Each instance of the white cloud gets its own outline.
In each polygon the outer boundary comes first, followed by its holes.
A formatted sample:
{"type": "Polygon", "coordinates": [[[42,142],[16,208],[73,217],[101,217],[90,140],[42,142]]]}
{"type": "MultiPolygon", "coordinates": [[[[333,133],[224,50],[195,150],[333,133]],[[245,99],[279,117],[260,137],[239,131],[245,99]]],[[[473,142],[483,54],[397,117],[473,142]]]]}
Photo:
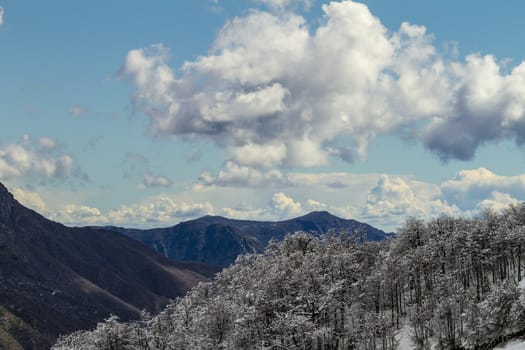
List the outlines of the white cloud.
{"type": "Polygon", "coordinates": [[[0,26],[3,25],[5,12],[2,6],[0,6],[0,26]]]}
{"type": "Polygon", "coordinates": [[[298,4],[303,6],[304,8],[308,10],[311,6],[313,1],[309,0],[253,0],[251,1],[257,2],[269,7],[270,9],[277,10],[282,10],[289,6],[298,4]]]}
{"type": "Polygon", "coordinates": [[[84,107],[78,105],[71,107],[68,112],[70,113],[68,114],[75,116],[79,116],[83,114],[87,113],[88,110],[84,107]]]}
{"type": "Polygon", "coordinates": [[[403,224],[408,216],[412,216],[426,219],[437,217],[441,215],[464,215],[469,216],[476,215],[481,210],[487,208],[497,211],[525,200],[525,174],[514,176],[505,176],[497,175],[484,168],[465,170],[460,171],[453,179],[447,180],[438,185],[416,181],[412,179],[387,175],[381,176],[376,186],[370,189],[364,206],[356,205],[353,214],[368,222],[372,222],[381,227],[395,228],[403,224]]]}
{"type": "Polygon", "coordinates": [[[269,168],[281,163],[286,156],[286,147],[283,143],[279,143],[274,143],[265,145],[249,144],[239,147],[234,150],[234,158],[239,160],[239,163],[254,167],[269,168]]]}
{"type": "Polygon", "coordinates": [[[155,187],[162,187],[167,188],[171,186],[172,182],[168,179],[166,177],[160,176],[156,177],[151,175],[152,174],[145,174],[143,180],[138,184],[137,188],[142,189],[150,188],[155,187]]]}
{"type": "Polygon", "coordinates": [[[252,167],[239,165],[232,161],[226,163],[224,170],[220,170],[216,176],[214,176],[208,172],[202,173],[199,178],[200,182],[196,188],[202,188],[202,185],[207,186],[240,187],[246,186],[251,187],[283,186],[289,183],[287,178],[283,173],[276,169],[266,170],[260,170],[252,168],[252,167]]]}
{"type": "MultiPolygon", "coordinates": [[[[328,165],[334,156],[347,161],[366,156],[368,145],[378,134],[397,134],[418,140],[444,160],[454,158],[466,160],[472,158],[478,146],[491,141],[512,138],[521,144],[525,141],[525,63],[518,65],[508,73],[504,73],[498,60],[492,56],[469,55],[464,61],[446,57],[432,44],[432,37],[423,26],[403,23],[397,31],[389,32],[365,5],[351,1],[331,2],[322,6],[324,13],[323,21],[308,23],[306,19],[285,8],[293,1],[281,0],[261,0],[271,7],[284,9],[276,13],[254,10],[228,21],[220,31],[208,54],[184,63],[181,67],[170,67],[167,63],[169,52],[162,44],[130,51],[121,70],[121,77],[131,80],[135,87],[133,106],[149,116],[151,131],[160,134],[208,138],[227,149],[231,158],[226,160],[226,172],[231,172],[233,163],[238,169],[253,168],[260,172],[260,168],[311,167],[328,165]]],[[[247,181],[254,184],[258,186],[261,181],[247,181]]]]}
{"type": "Polygon", "coordinates": [[[57,147],[57,143],[54,139],[46,137],[43,137],[38,140],[38,142],[39,146],[47,150],[52,150],[56,148],[57,147]]]}
{"type": "Polygon", "coordinates": [[[179,200],[167,195],[160,195],[146,199],[139,203],[123,205],[115,209],[104,211],[96,207],[74,203],[64,204],[56,201],[52,193],[48,193],[54,203],[50,204],[39,193],[15,187],[12,191],[16,199],[23,205],[33,209],[52,220],[68,225],[76,226],[97,225],[116,225],[128,227],[140,227],[147,228],[172,225],[184,220],[214,213],[214,207],[208,202],[187,202],[179,200]]]}
{"type": "Polygon", "coordinates": [[[160,195],[146,200],[139,204],[129,205],[124,205],[117,209],[107,212],[107,218],[111,224],[128,225],[131,223],[136,226],[142,226],[169,225],[176,223],[184,219],[193,218],[214,213],[214,208],[209,202],[197,203],[192,203],[180,202],[168,196],[160,195]]]}
{"type": "Polygon", "coordinates": [[[243,202],[239,203],[234,207],[226,207],[220,210],[219,214],[227,217],[239,219],[266,220],[272,221],[288,219],[294,217],[304,214],[305,212],[301,203],[295,200],[291,197],[282,192],[278,192],[273,194],[268,202],[264,203],[256,207],[249,203],[243,202]]]}
{"type": "Polygon", "coordinates": [[[303,213],[303,209],[301,204],[297,202],[292,198],[281,192],[278,193],[275,193],[272,197],[272,207],[277,211],[278,215],[282,217],[282,216],[287,217],[296,216],[303,213]]]}
{"type": "Polygon", "coordinates": [[[57,206],[49,205],[43,197],[38,192],[26,190],[21,188],[14,188],[12,192],[16,200],[23,205],[32,209],[52,220],[65,224],[82,226],[83,225],[105,225],[109,223],[108,219],[98,208],[75,204],[60,204],[57,206]]]}
{"type": "Polygon", "coordinates": [[[436,185],[412,180],[407,178],[386,175],[382,175],[379,179],[377,185],[369,190],[366,203],[361,209],[360,215],[365,221],[379,223],[380,227],[394,228],[403,224],[408,217],[429,218],[436,217],[444,214],[451,215],[457,215],[461,213],[458,208],[449,204],[441,198],[442,194],[440,187],[436,185]]]}
{"type": "Polygon", "coordinates": [[[126,204],[106,210],[82,204],[74,197],[61,202],[56,198],[68,198],[67,194],[56,195],[52,192],[43,192],[42,197],[34,192],[17,188],[13,191],[16,198],[26,205],[57,221],[72,225],[115,225],[131,227],[153,227],[173,225],[181,221],[209,214],[217,214],[240,219],[269,220],[281,220],[302,215],[312,210],[326,210],[341,217],[354,219],[368,223],[384,230],[391,231],[402,225],[409,215],[425,219],[437,217],[443,214],[472,216],[487,208],[498,210],[525,200],[525,174],[513,176],[501,176],[482,168],[461,171],[452,179],[435,184],[418,181],[409,176],[366,174],[325,173],[321,174],[301,173],[288,174],[287,185],[275,186],[273,192],[267,187],[255,187],[205,186],[206,190],[189,188],[180,192],[153,196],[139,202],[126,204]]]}
{"type": "Polygon", "coordinates": [[[513,176],[505,176],[497,175],[485,168],[480,168],[476,169],[459,171],[454,178],[445,182],[441,185],[444,196],[448,202],[453,203],[463,210],[468,210],[475,207],[484,200],[494,198],[493,193],[499,193],[500,199],[502,194],[508,194],[521,200],[525,200],[525,174],[513,176]]]}
{"type": "Polygon", "coordinates": [[[83,205],[73,204],[69,204],[61,207],[57,210],[50,212],[50,219],[69,225],[77,226],[90,225],[105,225],[109,223],[108,218],[97,208],[83,205]]]}
{"type": "Polygon", "coordinates": [[[241,118],[246,120],[255,119],[263,115],[271,115],[284,110],[284,100],[289,91],[285,89],[279,84],[275,83],[273,85],[248,92],[234,92],[230,91],[224,92],[217,92],[210,100],[210,96],[202,95],[196,97],[200,107],[203,119],[210,122],[230,122],[235,121],[241,118]]]}
{"type": "MultiPolygon", "coordinates": [[[[326,173],[291,173],[286,175],[286,182],[273,185],[276,191],[269,193],[268,186],[221,186],[205,185],[206,191],[199,189],[187,190],[186,197],[198,201],[208,200],[218,214],[239,219],[272,220],[280,220],[302,215],[313,210],[327,210],[336,215],[369,223],[385,230],[391,231],[402,225],[409,216],[413,216],[426,219],[437,217],[444,214],[451,215],[474,215],[484,208],[499,210],[510,204],[525,199],[525,175],[513,176],[499,176],[485,169],[463,170],[452,179],[436,184],[419,181],[407,176],[368,174],[326,173]]],[[[248,173],[253,168],[245,168],[248,173]]],[[[258,177],[259,184],[264,182],[258,177]]],[[[237,180],[245,178],[239,176],[237,180]]],[[[232,179],[231,183],[238,183],[232,179]]],[[[227,181],[223,175],[222,180],[227,181]]]]}
{"type": "Polygon", "coordinates": [[[72,156],[67,154],[61,154],[57,149],[57,143],[54,139],[48,138],[41,138],[34,142],[28,135],[24,135],[22,142],[13,144],[6,144],[0,145],[0,180],[22,177],[31,177],[47,179],[56,178],[65,178],[72,175],[74,161],[72,156]]]}
{"type": "Polygon", "coordinates": [[[452,109],[449,113],[437,115],[423,132],[423,139],[426,146],[437,153],[444,160],[452,158],[467,160],[471,159],[480,145],[487,142],[505,139],[515,139],[518,144],[524,144],[525,137],[525,61],[514,68],[509,74],[502,73],[502,64],[493,56],[468,55],[466,59],[466,64],[454,64],[455,79],[459,81],[454,89],[452,109]]]}
{"type": "Polygon", "coordinates": [[[46,204],[42,197],[38,193],[31,191],[24,190],[20,188],[16,188],[12,191],[16,200],[20,202],[21,204],[37,211],[40,213],[44,213],[46,210],[46,204]]]}
{"type": "Polygon", "coordinates": [[[227,207],[220,210],[219,214],[226,217],[231,218],[242,220],[248,220],[252,219],[263,220],[271,220],[275,218],[269,212],[266,208],[256,208],[248,206],[243,206],[242,204],[233,208],[227,207]]]}
{"type": "Polygon", "coordinates": [[[325,210],[329,207],[327,205],[318,201],[312,199],[308,199],[306,203],[306,207],[311,211],[325,210]]]}
{"type": "Polygon", "coordinates": [[[158,196],[149,198],[139,203],[121,206],[116,209],[109,210],[104,212],[98,208],[79,204],[71,204],[59,205],[54,208],[50,208],[44,203],[40,209],[42,213],[51,219],[69,225],[77,226],[94,225],[116,225],[128,227],[140,227],[147,228],[173,225],[183,220],[199,217],[208,214],[214,214],[213,206],[209,202],[195,203],[191,203],[180,201],[166,195],[160,195],[158,196]]]}
{"type": "Polygon", "coordinates": [[[507,193],[502,193],[497,191],[493,191],[490,198],[485,199],[478,204],[478,207],[482,209],[490,209],[497,212],[507,208],[512,205],[516,205],[520,202],[507,193]]]}

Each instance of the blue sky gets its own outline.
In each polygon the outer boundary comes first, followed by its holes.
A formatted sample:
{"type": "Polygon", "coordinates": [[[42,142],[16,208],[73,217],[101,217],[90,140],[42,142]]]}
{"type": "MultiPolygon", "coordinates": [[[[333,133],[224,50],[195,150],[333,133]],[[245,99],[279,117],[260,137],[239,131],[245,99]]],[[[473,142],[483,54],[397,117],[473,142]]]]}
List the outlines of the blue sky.
{"type": "Polygon", "coordinates": [[[484,208],[498,209],[525,199],[525,158],[522,143],[525,137],[525,54],[520,44],[525,32],[521,17],[525,4],[516,0],[498,4],[486,1],[399,1],[329,2],[318,0],[160,1],[153,4],[139,1],[44,2],[0,0],[0,180],[25,204],[51,218],[70,225],[107,224],[141,227],[165,226],[206,214],[255,219],[284,219],[314,210],[328,210],[339,216],[365,221],[384,229],[393,230],[409,216],[432,217],[441,214],[474,215],[484,208]]]}

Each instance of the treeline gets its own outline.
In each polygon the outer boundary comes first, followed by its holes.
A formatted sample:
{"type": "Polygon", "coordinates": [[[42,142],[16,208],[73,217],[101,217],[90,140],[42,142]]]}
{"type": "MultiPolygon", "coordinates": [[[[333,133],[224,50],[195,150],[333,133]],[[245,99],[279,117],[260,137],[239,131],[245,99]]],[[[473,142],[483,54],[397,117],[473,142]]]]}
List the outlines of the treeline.
{"type": "Polygon", "coordinates": [[[53,349],[310,349],[314,350],[365,349],[395,349],[398,345],[400,329],[409,330],[416,348],[471,349],[491,348],[506,337],[518,334],[525,329],[525,304],[519,284],[525,273],[525,205],[511,207],[501,213],[485,212],[477,219],[444,217],[427,222],[410,218],[394,239],[382,242],[364,242],[359,232],[345,233],[318,238],[304,233],[291,234],[284,241],[271,243],[264,254],[241,256],[233,266],[222,271],[213,282],[200,284],[186,296],[173,302],[157,316],[144,315],[140,321],[122,324],[113,316],[92,331],[78,332],[61,338],[53,349]]]}

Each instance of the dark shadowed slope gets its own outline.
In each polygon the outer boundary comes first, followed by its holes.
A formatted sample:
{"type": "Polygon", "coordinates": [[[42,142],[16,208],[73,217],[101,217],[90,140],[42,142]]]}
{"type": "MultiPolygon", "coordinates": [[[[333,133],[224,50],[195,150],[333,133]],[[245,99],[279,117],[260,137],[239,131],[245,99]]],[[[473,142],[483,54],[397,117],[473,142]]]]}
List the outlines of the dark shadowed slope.
{"type": "Polygon", "coordinates": [[[191,265],[173,263],[138,242],[117,233],[99,229],[79,228],[70,228],[48,220],[35,212],[20,205],[0,183],[0,348],[47,349],[58,335],[93,326],[99,321],[111,314],[115,314],[125,319],[136,317],[143,308],[153,312],[160,310],[170,298],[184,295],[187,290],[200,281],[205,280],[203,276],[191,270],[191,265]]]}
{"type": "Polygon", "coordinates": [[[145,230],[111,227],[107,228],[127,235],[142,242],[170,259],[176,260],[201,262],[223,266],[227,266],[234,262],[237,256],[244,253],[261,252],[271,239],[282,240],[287,234],[301,231],[319,234],[347,232],[358,234],[363,233],[364,240],[381,240],[390,235],[367,224],[356,221],[339,218],[325,211],[313,212],[301,217],[279,222],[268,222],[230,219],[218,216],[205,216],[195,220],[187,221],[171,227],[145,230]]]}

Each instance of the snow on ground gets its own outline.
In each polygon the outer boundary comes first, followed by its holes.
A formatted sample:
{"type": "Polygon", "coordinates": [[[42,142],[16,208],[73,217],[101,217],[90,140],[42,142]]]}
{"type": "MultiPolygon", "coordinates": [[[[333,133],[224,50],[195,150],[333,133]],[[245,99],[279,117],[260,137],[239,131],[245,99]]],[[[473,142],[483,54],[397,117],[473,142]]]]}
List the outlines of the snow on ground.
{"type": "MultiPolygon", "coordinates": [[[[525,350],[525,340],[513,340],[508,342],[504,345],[496,348],[493,350],[525,350]]],[[[519,281],[518,286],[522,291],[525,291],[525,278],[523,278],[523,279],[519,281]]]]}
{"type": "Polygon", "coordinates": [[[410,326],[406,325],[404,325],[399,331],[395,338],[398,341],[398,345],[397,350],[412,350],[416,348],[413,342],[412,341],[413,334],[413,330],[410,326]]]}
{"type": "MultiPolygon", "coordinates": [[[[399,331],[395,337],[398,342],[397,350],[412,350],[417,348],[412,341],[413,334],[414,336],[413,330],[410,326],[405,324],[399,331]]],[[[505,344],[495,348],[492,350],[525,350],[525,340],[511,340],[505,344]]],[[[525,278],[519,281],[518,286],[521,290],[525,292],[525,278]]]]}
{"type": "Polygon", "coordinates": [[[525,350],[525,341],[523,340],[513,340],[508,342],[502,346],[494,348],[494,350],[525,350]]]}

